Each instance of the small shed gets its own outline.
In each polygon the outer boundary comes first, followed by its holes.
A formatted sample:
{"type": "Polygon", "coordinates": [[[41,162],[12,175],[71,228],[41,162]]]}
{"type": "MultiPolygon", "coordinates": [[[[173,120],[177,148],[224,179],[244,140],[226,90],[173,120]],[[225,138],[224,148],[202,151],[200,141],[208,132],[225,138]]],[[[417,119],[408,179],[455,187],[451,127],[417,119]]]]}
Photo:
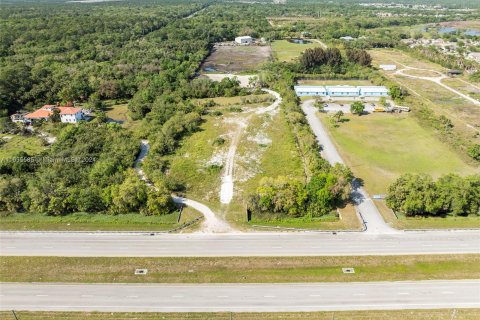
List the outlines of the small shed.
{"type": "Polygon", "coordinates": [[[447,75],[449,76],[460,75],[464,73],[460,70],[449,70],[448,72],[447,70],[447,75]]]}
{"type": "Polygon", "coordinates": [[[395,71],[397,68],[398,67],[394,64],[383,64],[379,65],[379,68],[385,71],[395,71]]]}
{"type": "Polygon", "coordinates": [[[253,38],[249,36],[240,36],[235,38],[235,42],[239,44],[248,45],[252,43],[253,42],[253,38]]]}

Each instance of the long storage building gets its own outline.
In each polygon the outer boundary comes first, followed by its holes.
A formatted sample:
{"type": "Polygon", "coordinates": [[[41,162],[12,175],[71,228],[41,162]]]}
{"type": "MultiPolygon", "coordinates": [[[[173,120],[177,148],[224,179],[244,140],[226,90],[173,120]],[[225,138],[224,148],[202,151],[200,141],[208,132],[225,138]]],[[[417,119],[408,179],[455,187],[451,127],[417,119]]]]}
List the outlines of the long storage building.
{"type": "Polygon", "coordinates": [[[312,86],[300,85],[294,87],[295,91],[298,96],[313,96],[336,97],[380,97],[389,95],[388,89],[384,86],[312,86]]]}

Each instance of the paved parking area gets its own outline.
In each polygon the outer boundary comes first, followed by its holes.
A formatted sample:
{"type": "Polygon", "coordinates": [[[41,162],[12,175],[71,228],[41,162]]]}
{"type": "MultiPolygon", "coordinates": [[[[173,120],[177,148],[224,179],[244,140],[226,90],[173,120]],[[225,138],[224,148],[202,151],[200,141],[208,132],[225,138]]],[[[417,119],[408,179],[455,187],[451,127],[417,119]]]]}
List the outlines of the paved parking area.
{"type": "MultiPolygon", "coordinates": [[[[324,102],[323,104],[325,113],[326,112],[335,112],[342,111],[345,113],[350,113],[350,107],[353,102],[352,101],[346,102],[336,101],[334,102],[324,102]]],[[[365,112],[369,112],[369,113],[373,112],[375,107],[381,107],[381,105],[377,102],[364,102],[365,106],[365,112]]]]}

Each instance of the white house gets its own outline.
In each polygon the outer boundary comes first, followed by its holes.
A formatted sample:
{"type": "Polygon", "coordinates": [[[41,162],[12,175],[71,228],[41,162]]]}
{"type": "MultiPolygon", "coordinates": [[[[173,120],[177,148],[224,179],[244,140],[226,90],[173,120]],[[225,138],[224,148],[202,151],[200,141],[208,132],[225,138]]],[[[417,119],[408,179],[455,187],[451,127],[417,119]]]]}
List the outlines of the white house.
{"type": "Polygon", "coordinates": [[[60,119],[62,123],[77,123],[82,120],[84,120],[83,110],[80,108],[65,106],[48,105],[44,105],[43,107],[35,111],[24,116],[24,122],[31,122],[37,120],[48,120],[53,113],[54,110],[57,109],[60,111],[60,119]]]}
{"type": "Polygon", "coordinates": [[[319,86],[311,86],[301,85],[293,87],[298,97],[299,96],[308,96],[341,97],[380,97],[385,96],[386,98],[389,94],[388,89],[384,86],[319,86]]]}
{"type": "Polygon", "coordinates": [[[25,113],[16,113],[10,116],[12,122],[17,123],[24,123],[25,121],[25,113]]]}
{"type": "Polygon", "coordinates": [[[239,44],[248,45],[252,43],[253,42],[253,38],[249,36],[240,36],[235,38],[235,42],[239,44]]]}
{"type": "Polygon", "coordinates": [[[380,63],[379,68],[384,70],[385,71],[395,71],[397,68],[397,66],[393,64],[381,64],[380,63]]]}

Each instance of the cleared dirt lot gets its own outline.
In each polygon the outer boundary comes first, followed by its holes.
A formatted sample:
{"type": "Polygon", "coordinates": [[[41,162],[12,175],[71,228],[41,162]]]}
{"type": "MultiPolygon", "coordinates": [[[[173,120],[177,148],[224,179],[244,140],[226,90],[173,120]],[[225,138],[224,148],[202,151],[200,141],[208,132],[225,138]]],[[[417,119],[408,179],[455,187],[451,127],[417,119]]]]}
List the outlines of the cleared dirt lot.
{"type": "Polygon", "coordinates": [[[220,46],[216,45],[211,54],[204,62],[201,67],[202,72],[209,72],[232,73],[246,71],[254,71],[262,64],[270,60],[272,51],[270,46],[220,46]]]}

